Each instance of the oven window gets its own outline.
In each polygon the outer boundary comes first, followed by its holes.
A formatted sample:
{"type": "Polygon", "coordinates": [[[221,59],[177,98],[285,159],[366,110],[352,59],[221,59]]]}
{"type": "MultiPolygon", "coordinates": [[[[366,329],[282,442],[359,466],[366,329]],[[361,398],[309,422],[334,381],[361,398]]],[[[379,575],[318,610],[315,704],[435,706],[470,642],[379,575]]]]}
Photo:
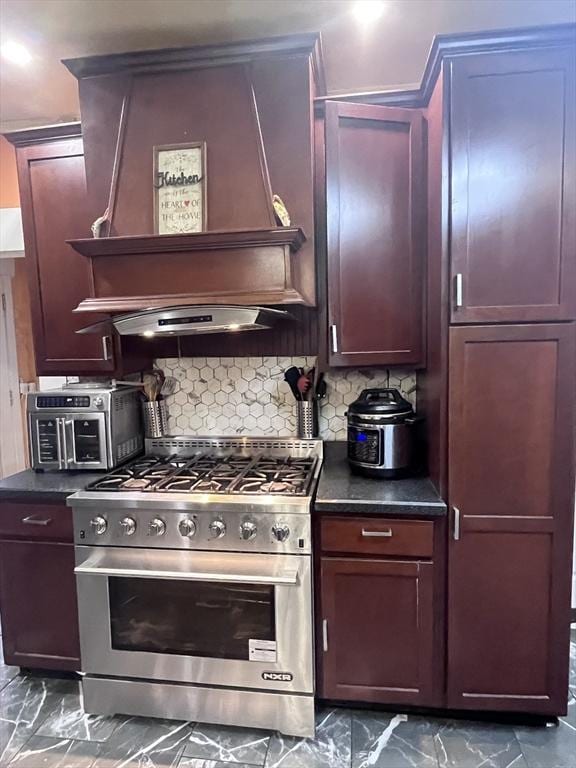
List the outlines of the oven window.
{"type": "Polygon", "coordinates": [[[83,419],[74,421],[73,427],[74,431],[75,459],[76,463],[91,462],[98,462],[101,460],[100,455],[100,444],[99,429],[100,421],[97,419],[83,419]]]}
{"type": "Polygon", "coordinates": [[[273,586],[229,583],[218,583],[157,579],[110,577],[108,581],[110,606],[112,648],[119,650],[151,652],[226,659],[249,660],[249,640],[275,640],[275,599],[273,586]]]}

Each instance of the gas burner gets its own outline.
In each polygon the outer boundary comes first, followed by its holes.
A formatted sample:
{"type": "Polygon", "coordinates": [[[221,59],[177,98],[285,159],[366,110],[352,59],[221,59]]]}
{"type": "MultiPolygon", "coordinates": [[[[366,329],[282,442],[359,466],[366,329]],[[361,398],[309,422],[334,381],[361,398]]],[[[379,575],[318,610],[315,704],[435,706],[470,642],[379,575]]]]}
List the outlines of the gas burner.
{"type": "Polygon", "coordinates": [[[131,490],[142,490],[147,488],[150,484],[151,480],[142,477],[138,478],[134,477],[125,481],[122,486],[122,489],[131,490]]]}
{"type": "Polygon", "coordinates": [[[260,488],[260,492],[265,493],[293,493],[295,489],[288,483],[277,480],[262,484],[260,488]]]}

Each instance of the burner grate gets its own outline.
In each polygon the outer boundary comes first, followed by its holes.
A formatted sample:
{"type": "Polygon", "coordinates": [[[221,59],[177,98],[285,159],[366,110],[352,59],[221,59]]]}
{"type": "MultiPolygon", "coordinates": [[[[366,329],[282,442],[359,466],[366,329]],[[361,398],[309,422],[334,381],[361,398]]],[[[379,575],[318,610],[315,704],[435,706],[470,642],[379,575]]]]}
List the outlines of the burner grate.
{"type": "Polygon", "coordinates": [[[277,457],[264,454],[250,455],[235,453],[199,453],[192,457],[151,455],[140,458],[88,486],[86,490],[99,491],[137,491],[171,493],[251,494],[307,495],[310,487],[317,459],[312,457],[277,457]]]}

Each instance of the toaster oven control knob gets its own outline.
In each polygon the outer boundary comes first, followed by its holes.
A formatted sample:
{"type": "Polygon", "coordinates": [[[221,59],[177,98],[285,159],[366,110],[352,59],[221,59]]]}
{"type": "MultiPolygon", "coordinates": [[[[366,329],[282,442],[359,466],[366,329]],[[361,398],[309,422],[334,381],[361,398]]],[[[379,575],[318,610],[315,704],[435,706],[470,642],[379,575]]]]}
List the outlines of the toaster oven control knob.
{"type": "Polygon", "coordinates": [[[216,539],[220,538],[224,536],[226,532],[226,527],[225,523],[221,520],[216,520],[212,521],[209,525],[209,531],[211,539],[216,539]]]}
{"type": "Polygon", "coordinates": [[[288,539],[290,532],[289,527],[285,524],[275,524],[272,528],[272,533],[274,538],[279,542],[284,542],[288,539]]]}
{"type": "Polygon", "coordinates": [[[166,524],[162,519],[158,518],[154,518],[149,524],[148,534],[152,536],[161,536],[165,534],[166,530],[166,524]]]}
{"type": "Polygon", "coordinates": [[[186,518],[181,520],[178,527],[181,535],[185,537],[191,538],[195,535],[196,531],[196,523],[191,518],[186,518]]]}
{"type": "Polygon", "coordinates": [[[255,538],[257,533],[257,527],[255,523],[251,521],[246,521],[241,524],[240,529],[240,535],[241,539],[247,541],[251,540],[255,538]]]}
{"type": "Polygon", "coordinates": [[[136,522],[133,518],[129,517],[124,517],[120,522],[120,526],[124,534],[129,536],[135,533],[136,527],[136,522]]]}
{"type": "Polygon", "coordinates": [[[95,398],[94,397],[93,404],[96,408],[101,409],[104,407],[104,399],[100,396],[99,396],[95,398]]]}
{"type": "Polygon", "coordinates": [[[100,535],[104,534],[107,529],[107,522],[105,518],[101,516],[97,516],[90,521],[90,526],[96,535],[100,535]]]}

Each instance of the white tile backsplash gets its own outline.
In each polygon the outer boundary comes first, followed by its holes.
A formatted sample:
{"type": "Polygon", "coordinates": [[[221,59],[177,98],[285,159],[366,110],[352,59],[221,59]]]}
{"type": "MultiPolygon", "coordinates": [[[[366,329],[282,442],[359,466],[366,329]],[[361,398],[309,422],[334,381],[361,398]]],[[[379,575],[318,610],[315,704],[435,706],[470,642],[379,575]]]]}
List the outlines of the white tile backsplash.
{"type": "MultiPolygon", "coordinates": [[[[315,357],[269,357],[229,357],[157,359],[156,365],[178,381],[176,391],[167,400],[170,434],[234,435],[241,434],[257,436],[265,435],[296,436],[296,410],[294,397],[283,377],[284,371],[292,365],[308,369],[316,363],[315,357]]],[[[331,369],[326,372],[327,395],[320,405],[320,437],[329,440],[346,440],[346,409],[365,387],[395,386],[415,405],[416,373],[408,369],[331,369]]]]}

